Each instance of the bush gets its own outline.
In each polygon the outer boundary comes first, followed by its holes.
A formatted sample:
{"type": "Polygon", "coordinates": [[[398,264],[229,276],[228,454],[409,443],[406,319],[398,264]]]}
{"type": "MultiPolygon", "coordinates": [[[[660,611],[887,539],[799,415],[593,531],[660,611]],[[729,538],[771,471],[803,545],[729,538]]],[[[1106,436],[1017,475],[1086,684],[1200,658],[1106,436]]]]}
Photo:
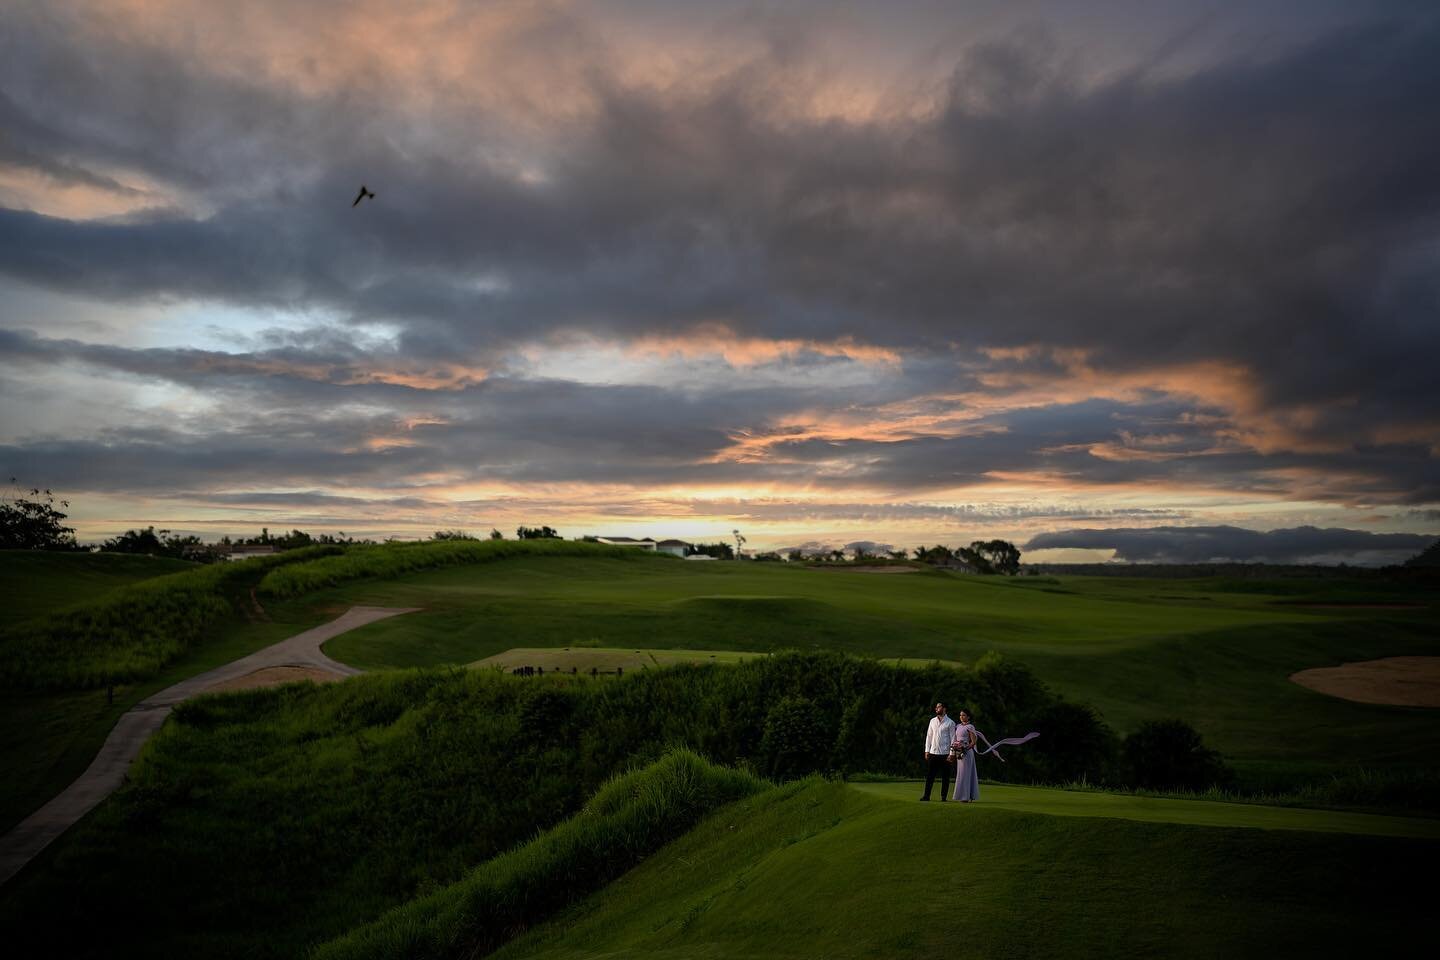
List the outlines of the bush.
{"type": "Polygon", "coordinates": [[[458,882],[424,898],[410,902],[314,952],[317,960],[359,960],[363,958],[443,958],[484,955],[525,929],[614,880],[645,857],[695,825],[703,816],[733,801],[764,790],[769,784],[747,774],[710,764],[692,752],[677,749],[650,766],[618,776],[603,786],[579,813],[518,848],[482,864],[458,882]]]}
{"type": "Polygon", "coordinates": [[[493,539],[485,541],[459,540],[390,544],[352,548],[341,555],[273,570],[266,575],[258,587],[259,595],[272,598],[287,598],[334,586],[342,582],[370,578],[391,578],[422,570],[450,566],[491,562],[511,557],[537,555],[549,556],[606,557],[630,560],[674,559],[667,555],[662,558],[636,549],[550,539],[515,541],[493,539]]]}
{"type": "Polygon", "coordinates": [[[269,570],[341,552],[338,546],[310,548],[182,572],[122,587],[95,601],[22,624],[0,635],[0,683],[31,688],[90,688],[144,679],[158,672],[247,602],[249,589],[269,570]]]}
{"type": "Polygon", "coordinates": [[[828,759],[831,755],[829,739],[821,726],[816,704],[808,698],[789,696],[776,703],[766,716],[758,759],[769,776],[782,779],[789,779],[814,771],[817,765],[817,757],[828,759]]]}
{"type": "Polygon", "coordinates": [[[1122,749],[1126,780],[1131,785],[1149,789],[1174,789],[1199,790],[1227,783],[1234,776],[1217,753],[1204,747],[1199,732],[1182,720],[1147,721],[1125,739],[1122,749]]]}

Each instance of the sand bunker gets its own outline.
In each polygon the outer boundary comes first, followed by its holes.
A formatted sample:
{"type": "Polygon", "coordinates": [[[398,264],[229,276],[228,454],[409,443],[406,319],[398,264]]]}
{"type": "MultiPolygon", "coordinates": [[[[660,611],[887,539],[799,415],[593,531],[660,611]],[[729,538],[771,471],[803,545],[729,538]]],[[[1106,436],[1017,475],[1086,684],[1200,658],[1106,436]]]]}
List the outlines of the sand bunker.
{"type": "Polygon", "coordinates": [[[275,666],[260,669],[253,672],[227,681],[223,681],[207,688],[205,692],[217,692],[252,689],[271,687],[286,683],[309,680],[319,683],[332,682],[346,679],[341,675],[315,667],[301,666],[275,666]]]}
{"type": "Polygon", "coordinates": [[[1425,707],[1440,707],[1440,657],[1420,656],[1402,656],[1345,664],[1335,667],[1309,669],[1290,675],[1291,681],[1321,693],[1361,703],[1425,707]]]}

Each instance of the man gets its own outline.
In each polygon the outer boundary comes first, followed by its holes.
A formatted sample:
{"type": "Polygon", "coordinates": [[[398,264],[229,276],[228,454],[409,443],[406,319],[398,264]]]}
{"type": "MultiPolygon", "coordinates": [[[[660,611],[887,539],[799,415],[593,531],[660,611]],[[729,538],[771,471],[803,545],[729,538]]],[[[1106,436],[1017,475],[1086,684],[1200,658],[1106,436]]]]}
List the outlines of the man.
{"type": "Polygon", "coordinates": [[[951,774],[949,753],[955,730],[955,723],[947,715],[946,705],[942,702],[936,702],[934,709],[935,717],[930,721],[925,740],[925,758],[927,777],[922,801],[929,801],[933,785],[937,775],[941,777],[942,787],[940,802],[946,802],[950,784],[951,774]]]}

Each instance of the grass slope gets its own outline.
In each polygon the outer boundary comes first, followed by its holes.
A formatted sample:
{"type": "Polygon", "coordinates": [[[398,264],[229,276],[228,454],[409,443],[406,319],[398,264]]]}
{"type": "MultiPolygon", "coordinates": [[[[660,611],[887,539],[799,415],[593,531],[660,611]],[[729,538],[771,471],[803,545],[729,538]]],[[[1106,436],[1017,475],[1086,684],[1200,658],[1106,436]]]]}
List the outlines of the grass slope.
{"type": "Polygon", "coordinates": [[[6,599],[0,606],[0,630],[39,616],[79,603],[90,601],[117,587],[191,568],[194,564],[181,560],[124,554],[107,553],[0,550],[0,595],[6,599]]]}
{"type": "Polygon", "coordinates": [[[767,782],[741,771],[713,765],[689,751],[676,750],[648,766],[619,775],[603,786],[579,813],[523,845],[477,867],[455,884],[391,911],[378,920],[318,949],[315,960],[388,960],[395,957],[442,959],[488,953],[513,935],[611,881],[671,839],[680,836],[706,814],[738,798],[765,790],[767,782]]]}
{"type": "Polygon", "coordinates": [[[590,960],[594,958],[862,958],[886,956],[1181,957],[1270,957],[1394,953],[1425,942],[1429,864],[1440,848],[1430,841],[1033,814],[984,803],[969,806],[902,803],[839,783],[809,782],[801,790],[780,790],[747,799],[716,815],[583,904],[492,955],[499,960],[590,960]]]}

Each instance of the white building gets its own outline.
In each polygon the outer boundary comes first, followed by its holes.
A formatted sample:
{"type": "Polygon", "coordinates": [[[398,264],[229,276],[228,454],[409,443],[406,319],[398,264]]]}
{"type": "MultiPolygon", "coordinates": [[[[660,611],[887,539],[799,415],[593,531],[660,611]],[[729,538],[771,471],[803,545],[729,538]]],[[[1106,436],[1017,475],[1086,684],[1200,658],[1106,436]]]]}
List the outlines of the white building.
{"type": "Polygon", "coordinates": [[[594,539],[599,543],[611,545],[633,547],[648,551],[655,551],[657,547],[656,543],[653,539],[647,538],[639,539],[627,537],[610,537],[598,536],[594,539]]]}
{"type": "Polygon", "coordinates": [[[658,552],[671,554],[678,557],[685,557],[691,548],[689,543],[675,539],[667,539],[657,543],[655,548],[658,552]]]}
{"type": "Polygon", "coordinates": [[[274,545],[263,545],[252,544],[248,545],[230,545],[221,547],[223,558],[227,561],[236,561],[248,559],[253,557],[270,555],[276,552],[274,545]]]}

